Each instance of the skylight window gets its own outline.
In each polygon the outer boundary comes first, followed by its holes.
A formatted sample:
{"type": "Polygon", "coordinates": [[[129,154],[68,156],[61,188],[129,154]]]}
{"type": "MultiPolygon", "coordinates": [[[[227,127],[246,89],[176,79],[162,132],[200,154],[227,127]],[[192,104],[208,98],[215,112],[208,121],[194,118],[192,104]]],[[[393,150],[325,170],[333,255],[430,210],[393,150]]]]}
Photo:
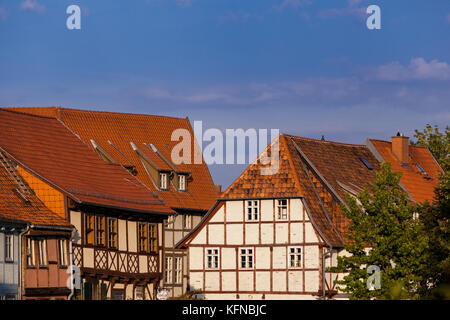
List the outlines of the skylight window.
{"type": "Polygon", "coordinates": [[[360,158],[360,159],[369,170],[373,170],[373,168],[368,162],[365,158],[360,158]]]}
{"type": "Polygon", "coordinates": [[[427,174],[425,170],[418,164],[416,164],[416,166],[421,173],[421,174],[426,175],[427,174]]]}

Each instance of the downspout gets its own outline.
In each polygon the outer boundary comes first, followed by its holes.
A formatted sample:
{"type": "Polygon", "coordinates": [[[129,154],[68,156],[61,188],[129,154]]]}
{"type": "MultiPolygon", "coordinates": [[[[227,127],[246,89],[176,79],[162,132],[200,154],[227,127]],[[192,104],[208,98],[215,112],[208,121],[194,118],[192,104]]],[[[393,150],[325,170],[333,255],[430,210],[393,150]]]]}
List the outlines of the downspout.
{"type": "Polygon", "coordinates": [[[18,284],[19,288],[18,293],[18,299],[21,300],[22,300],[22,292],[23,288],[22,283],[22,271],[23,273],[22,266],[22,258],[23,260],[22,253],[22,238],[30,229],[30,225],[27,225],[24,231],[20,233],[19,234],[19,246],[18,246],[20,251],[18,255],[19,256],[18,263],[18,271],[19,269],[18,276],[18,284]]]}
{"type": "Polygon", "coordinates": [[[331,260],[332,254],[332,245],[329,245],[329,248],[328,253],[322,255],[322,298],[324,301],[326,296],[325,287],[326,283],[325,272],[325,259],[329,256],[331,260]]]}
{"type": "MultiPolygon", "coordinates": [[[[74,240],[75,236],[75,229],[72,229],[71,236],[69,242],[69,249],[71,265],[73,267],[73,250],[72,241],[74,240]]],[[[71,281],[71,286],[70,288],[71,292],[68,297],[68,300],[71,300],[74,295],[75,292],[73,291],[75,290],[74,285],[73,273],[73,269],[72,267],[71,269],[71,273],[70,277],[71,281]]]]}

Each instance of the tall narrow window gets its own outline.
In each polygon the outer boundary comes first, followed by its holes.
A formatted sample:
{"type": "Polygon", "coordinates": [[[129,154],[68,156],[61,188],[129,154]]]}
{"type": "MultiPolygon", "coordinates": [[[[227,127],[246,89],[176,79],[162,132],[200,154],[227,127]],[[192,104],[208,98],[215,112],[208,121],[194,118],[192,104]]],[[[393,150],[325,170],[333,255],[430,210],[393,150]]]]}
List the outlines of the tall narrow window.
{"type": "Polygon", "coordinates": [[[145,287],[143,286],[136,286],[135,289],[135,300],[145,300],[145,287]]]}
{"type": "Polygon", "coordinates": [[[190,215],[183,215],[183,225],[184,229],[188,229],[186,230],[192,229],[192,216],[190,215]]]}
{"type": "Polygon", "coordinates": [[[174,263],[175,261],[174,268],[174,279],[176,284],[181,284],[182,282],[182,278],[183,272],[182,267],[183,269],[183,261],[182,257],[175,257],[174,263]]]}
{"type": "Polygon", "coordinates": [[[169,284],[171,284],[173,281],[173,258],[171,257],[166,257],[165,260],[165,282],[169,284]]]}
{"type": "Polygon", "coordinates": [[[250,201],[246,201],[247,208],[247,212],[246,217],[247,221],[256,221],[260,218],[258,218],[259,206],[259,201],[255,200],[248,200],[250,201]]]}
{"type": "Polygon", "coordinates": [[[118,224],[117,219],[111,218],[110,218],[108,220],[108,247],[110,248],[117,249],[118,247],[118,238],[117,240],[118,234],[118,224]]]}
{"type": "Polygon", "coordinates": [[[96,240],[96,245],[103,246],[105,245],[106,236],[105,231],[105,217],[101,216],[96,216],[96,240]]]}
{"type": "Polygon", "coordinates": [[[26,240],[26,253],[27,263],[27,267],[35,267],[35,243],[31,238],[27,237],[26,240]]]}
{"type": "Polygon", "coordinates": [[[184,175],[178,175],[178,181],[179,191],[185,191],[187,190],[186,185],[186,176],[184,175]]]}
{"type": "Polygon", "coordinates": [[[58,242],[59,261],[60,266],[68,266],[67,261],[67,240],[63,239],[59,239],[58,242]]]}
{"type": "Polygon", "coordinates": [[[207,249],[206,252],[206,264],[208,269],[218,269],[219,267],[219,250],[217,249],[207,249]]]}
{"type": "Polygon", "coordinates": [[[147,252],[148,250],[148,225],[145,223],[138,223],[138,247],[140,252],[147,252]]]}
{"type": "Polygon", "coordinates": [[[280,220],[287,220],[288,218],[288,213],[287,200],[285,199],[280,199],[282,200],[277,200],[277,219],[280,220]]]}
{"type": "Polygon", "coordinates": [[[37,243],[38,243],[38,252],[39,266],[41,267],[45,267],[48,265],[47,256],[47,249],[46,240],[44,239],[39,239],[37,243]]]}
{"type": "Polygon", "coordinates": [[[297,247],[293,247],[289,248],[289,262],[290,260],[289,266],[292,268],[296,268],[301,267],[301,248],[297,247]]]}
{"type": "Polygon", "coordinates": [[[13,256],[14,254],[13,235],[11,234],[5,234],[5,262],[13,262],[14,260],[13,256]]]}
{"type": "Polygon", "coordinates": [[[160,173],[160,189],[163,190],[167,190],[168,188],[168,173],[160,173]]]}
{"type": "Polygon", "coordinates": [[[94,216],[85,214],[85,219],[85,243],[91,245],[95,244],[94,243],[94,216]]]}
{"type": "Polygon", "coordinates": [[[240,249],[240,255],[241,265],[240,263],[241,268],[245,269],[249,269],[253,268],[254,260],[253,249],[240,249]]]}
{"type": "Polygon", "coordinates": [[[150,243],[150,252],[157,252],[158,250],[158,240],[157,225],[155,224],[151,224],[149,225],[149,229],[150,239],[149,237],[150,243]]]}
{"type": "Polygon", "coordinates": [[[167,229],[173,229],[174,227],[176,216],[174,215],[170,216],[169,216],[167,221],[166,224],[167,229]]]}

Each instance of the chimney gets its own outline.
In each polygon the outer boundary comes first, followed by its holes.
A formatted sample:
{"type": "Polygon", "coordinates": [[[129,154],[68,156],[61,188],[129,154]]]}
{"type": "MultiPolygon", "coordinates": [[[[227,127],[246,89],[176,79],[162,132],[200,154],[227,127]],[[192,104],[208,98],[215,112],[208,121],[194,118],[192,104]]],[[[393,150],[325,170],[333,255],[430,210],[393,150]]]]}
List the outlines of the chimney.
{"type": "Polygon", "coordinates": [[[220,185],[215,185],[216,191],[219,195],[220,194],[222,193],[222,186],[220,185]]]}
{"type": "Polygon", "coordinates": [[[392,137],[392,151],[394,154],[402,164],[408,164],[409,160],[409,137],[404,136],[399,132],[398,131],[397,135],[392,137]]]}

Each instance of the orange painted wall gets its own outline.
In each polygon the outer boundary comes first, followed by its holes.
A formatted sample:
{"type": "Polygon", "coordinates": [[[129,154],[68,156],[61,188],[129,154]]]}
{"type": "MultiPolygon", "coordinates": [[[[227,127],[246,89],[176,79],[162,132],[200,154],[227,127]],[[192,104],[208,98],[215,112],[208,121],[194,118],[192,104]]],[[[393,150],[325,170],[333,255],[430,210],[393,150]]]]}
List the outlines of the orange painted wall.
{"type": "Polygon", "coordinates": [[[17,170],[22,177],[29,185],[33,190],[42,202],[51,210],[57,214],[62,218],[65,219],[64,195],[59,191],[49,185],[40,179],[36,177],[22,168],[23,167],[18,166],[17,170]]]}

